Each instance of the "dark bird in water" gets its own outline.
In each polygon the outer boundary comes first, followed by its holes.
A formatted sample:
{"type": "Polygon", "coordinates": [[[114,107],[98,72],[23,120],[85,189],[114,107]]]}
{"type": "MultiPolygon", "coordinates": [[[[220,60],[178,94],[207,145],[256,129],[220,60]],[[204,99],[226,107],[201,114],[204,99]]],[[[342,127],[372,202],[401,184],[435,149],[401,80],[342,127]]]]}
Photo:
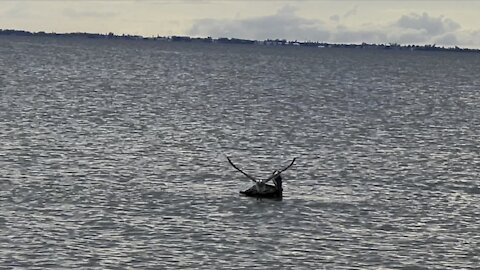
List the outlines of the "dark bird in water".
{"type": "Polygon", "coordinates": [[[291,163],[287,166],[280,170],[275,170],[270,177],[262,180],[259,180],[249,175],[236,166],[230,159],[227,155],[227,159],[233,167],[255,183],[252,187],[244,191],[240,191],[240,194],[247,196],[259,198],[282,198],[283,194],[282,179],[281,173],[291,167],[294,163],[296,159],[294,158],[291,163]],[[274,185],[267,184],[271,179],[274,185]]]}

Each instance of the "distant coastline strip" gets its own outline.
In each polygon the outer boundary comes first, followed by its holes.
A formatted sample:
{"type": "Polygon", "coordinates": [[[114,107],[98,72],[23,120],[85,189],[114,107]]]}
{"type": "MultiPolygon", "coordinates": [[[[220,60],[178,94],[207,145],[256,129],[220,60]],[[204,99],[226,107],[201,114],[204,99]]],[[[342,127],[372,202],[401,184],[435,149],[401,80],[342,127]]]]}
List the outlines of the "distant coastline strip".
{"type": "Polygon", "coordinates": [[[461,48],[457,46],[451,47],[436,46],[435,44],[421,45],[403,45],[395,43],[381,44],[370,44],[366,43],[356,44],[346,44],[332,43],[313,41],[289,41],[285,39],[250,40],[249,39],[229,38],[224,37],[218,38],[207,37],[205,38],[200,37],[178,36],[167,36],[145,37],[137,35],[131,35],[127,34],[117,35],[111,32],[107,34],[78,32],[70,33],[47,33],[42,31],[38,32],[33,32],[22,30],[0,29],[0,36],[25,36],[48,37],[70,37],[96,39],[112,39],[135,40],[147,40],[173,42],[186,42],[207,43],[230,44],[258,45],[273,46],[298,46],[305,47],[328,48],[343,48],[366,49],[402,50],[419,51],[440,51],[463,52],[480,52],[480,49],[461,48]]]}

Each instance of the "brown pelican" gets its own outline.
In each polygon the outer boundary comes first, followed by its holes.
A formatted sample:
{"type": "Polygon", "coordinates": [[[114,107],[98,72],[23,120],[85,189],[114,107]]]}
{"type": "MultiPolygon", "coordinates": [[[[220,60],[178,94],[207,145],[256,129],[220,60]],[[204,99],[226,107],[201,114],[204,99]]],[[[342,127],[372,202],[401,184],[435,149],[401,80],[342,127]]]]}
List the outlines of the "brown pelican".
{"type": "Polygon", "coordinates": [[[246,196],[261,198],[281,198],[283,190],[282,185],[282,180],[281,173],[291,167],[295,163],[296,158],[293,159],[289,165],[280,170],[275,170],[272,175],[265,179],[259,180],[249,175],[236,166],[230,159],[227,155],[227,159],[233,167],[255,183],[252,187],[244,191],[240,191],[240,193],[246,196]],[[267,184],[271,179],[274,185],[267,184]]]}

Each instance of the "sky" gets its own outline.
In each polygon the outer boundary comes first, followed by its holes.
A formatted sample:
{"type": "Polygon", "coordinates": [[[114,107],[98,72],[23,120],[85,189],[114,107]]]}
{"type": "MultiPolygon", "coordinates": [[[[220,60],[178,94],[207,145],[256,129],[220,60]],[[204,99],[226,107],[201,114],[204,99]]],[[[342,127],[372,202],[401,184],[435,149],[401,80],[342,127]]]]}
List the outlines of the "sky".
{"type": "Polygon", "coordinates": [[[424,45],[433,45],[449,47],[458,46],[464,48],[480,48],[480,0],[435,1],[409,0],[299,0],[295,1],[255,0],[107,0],[100,1],[90,0],[59,0],[55,1],[33,0],[0,0],[0,29],[9,29],[66,33],[76,32],[107,33],[141,35],[147,37],[181,35],[196,37],[223,37],[261,40],[270,39],[279,39],[336,43],[369,43],[386,44],[390,43],[424,45]]]}

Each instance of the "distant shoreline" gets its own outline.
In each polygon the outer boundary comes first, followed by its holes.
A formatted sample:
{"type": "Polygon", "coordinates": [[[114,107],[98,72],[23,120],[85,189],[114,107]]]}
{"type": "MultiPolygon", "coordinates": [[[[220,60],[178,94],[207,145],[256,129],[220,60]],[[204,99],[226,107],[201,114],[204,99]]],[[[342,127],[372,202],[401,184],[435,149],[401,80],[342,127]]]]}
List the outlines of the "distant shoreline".
{"type": "Polygon", "coordinates": [[[168,36],[146,37],[138,35],[131,35],[125,34],[121,35],[117,35],[113,33],[104,34],[80,32],[66,33],[47,33],[42,31],[38,32],[33,32],[22,30],[0,29],[0,36],[25,36],[48,37],[60,37],[65,38],[72,37],[94,39],[130,40],[147,40],[171,42],[207,43],[230,44],[258,45],[269,46],[296,46],[305,47],[328,48],[372,49],[389,50],[422,51],[436,51],[459,52],[472,52],[479,53],[480,49],[461,48],[457,46],[451,47],[442,47],[434,45],[401,45],[396,43],[380,44],[370,44],[366,43],[356,44],[346,44],[306,41],[288,41],[285,39],[278,39],[256,40],[232,38],[212,38],[210,37],[204,38],[184,36],[168,36]]]}

